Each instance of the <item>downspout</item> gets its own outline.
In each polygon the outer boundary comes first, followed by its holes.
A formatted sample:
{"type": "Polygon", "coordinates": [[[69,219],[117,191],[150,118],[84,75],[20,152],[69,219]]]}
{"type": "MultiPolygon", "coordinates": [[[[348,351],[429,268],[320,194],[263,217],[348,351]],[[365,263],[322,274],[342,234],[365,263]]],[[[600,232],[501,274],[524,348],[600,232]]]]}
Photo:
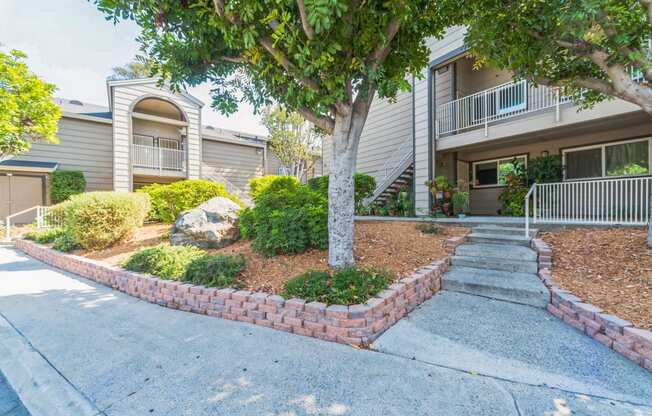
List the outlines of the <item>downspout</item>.
{"type": "Polygon", "coordinates": [[[416,137],[415,114],[415,77],[413,74],[412,79],[412,136],[413,141],[412,146],[412,163],[413,169],[411,198],[412,214],[416,216],[416,196],[415,198],[416,190],[416,137]]]}

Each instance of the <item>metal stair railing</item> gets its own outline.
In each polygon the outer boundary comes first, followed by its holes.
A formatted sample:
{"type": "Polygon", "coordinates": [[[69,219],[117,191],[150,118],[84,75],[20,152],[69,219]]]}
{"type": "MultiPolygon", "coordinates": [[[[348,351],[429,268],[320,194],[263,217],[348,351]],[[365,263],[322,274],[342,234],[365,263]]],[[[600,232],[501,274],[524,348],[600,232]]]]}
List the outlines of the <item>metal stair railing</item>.
{"type": "Polygon", "coordinates": [[[250,206],[252,202],[247,192],[238,187],[228,180],[225,176],[218,172],[215,168],[208,165],[202,163],[201,168],[201,174],[202,178],[215,182],[220,183],[224,185],[227,192],[236,196],[246,204],[250,206]]]}
{"type": "Polygon", "coordinates": [[[383,166],[382,172],[384,176],[378,182],[375,190],[371,197],[366,200],[365,203],[369,203],[375,200],[412,164],[413,150],[413,144],[412,137],[408,137],[392,152],[391,157],[387,159],[383,166]]]}
{"type": "Polygon", "coordinates": [[[37,205],[12,214],[6,217],[4,225],[5,227],[5,241],[11,241],[11,235],[12,219],[16,217],[24,215],[32,211],[36,210],[36,216],[35,221],[37,229],[59,227],[63,227],[63,219],[57,216],[51,215],[50,207],[46,206],[37,205]]]}

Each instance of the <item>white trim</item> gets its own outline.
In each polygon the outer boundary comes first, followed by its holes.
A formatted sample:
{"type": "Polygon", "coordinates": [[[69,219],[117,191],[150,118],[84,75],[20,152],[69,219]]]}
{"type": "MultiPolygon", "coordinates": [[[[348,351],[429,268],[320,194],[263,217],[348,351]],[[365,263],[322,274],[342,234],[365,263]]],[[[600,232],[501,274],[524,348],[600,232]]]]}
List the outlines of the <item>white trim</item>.
{"type": "Polygon", "coordinates": [[[179,120],[172,119],[167,117],[158,116],[137,112],[132,112],[132,117],[138,119],[156,122],[164,124],[168,124],[176,126],[184,126],[182,127],[188,126],[188,122],[179,120]]]}
{"type": "Polygon", "coordinates": [[[498,187],[504,187],[505,185],[499,183],[500,163],[505,161],[509,162],[515,159],[523,158],[525,162],[525,168],[527,169],[528,158],[528,154],[521,154],[512,156],[493,159],[471,162],[472,172],[472,178],[471,189],[491,188],[498,187]],[[496,162],[497,171],[496,184],[475,185],[476,181],[476,175],[475,166],[479,164],[484,164],[496,162]]]}
{"type": "MultiPolygon", "coordinates": [[[[137,85],[154,84],[158,82],[158,78],[139,78],[141,79],[118,80],[107,80],[107,87],[109,99],[109,107],[112,108],[112,102],[110,90],[114,87],[137,85]]],[[[186,98],[201,108],[204,107],[205,103],[185,91],[174,91],[170,88],[167,82],[165,85],[168,90],[174,94],[178,94],[186,98]]]]}
{"type": "Polygon", "coordinates": [[[218,136],[206,135],[202,133],[201,138],[204,140],[208,140],[222,142],[239,145],[253,147],[262,148],[266,148],[266,142],[257,143],[253,142],[245,141],[242,139],[238,139],[240,140],[228,138],[222,136],[218,136]]]}
{"type": "Polygon", "coordinates": [[[87,121],[97,122],[105,124],[113,124],[113,120],[105,118],[83,114],[75,113],[66,111],[62,111],[62,118],[68,118],[77,119],[87,121]]]}
{"type": "Polygon", "coordinates": [[[58,165],[52,168],[40,167],[18,166],[4,165],[0,165],[0,171],[5,172],[23,172],[46,173],[51,173],[58,169],[58,165]]]}
{"type": "Polygon", "coordinates": [[[605,179],[628,178],[644,176],[650,176],[650,166],[652,163],[652,137],[642,137],[644,138],[629,139],[599,144],[582,146],[578,147],[563,149],[562,151],[563,181],[576,181],[598,179],[605,179]],[[631,143],[645,142],[648,141],[648,172],[640,175],[630,175],[610,176],[606,175],[606,148],[612,146],[631,143]],[[574,178],[568,179],[566,176],[566,154],[574,152],[594,149],[601,148],[601,171],[602,175],[596,177],[574,178]]]}

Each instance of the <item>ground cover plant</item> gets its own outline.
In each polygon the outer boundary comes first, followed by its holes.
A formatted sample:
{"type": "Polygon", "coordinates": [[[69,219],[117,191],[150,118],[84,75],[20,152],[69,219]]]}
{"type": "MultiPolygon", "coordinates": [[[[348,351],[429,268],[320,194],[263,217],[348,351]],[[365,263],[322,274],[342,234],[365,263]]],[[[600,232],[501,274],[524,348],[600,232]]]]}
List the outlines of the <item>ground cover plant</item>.
{"type": "Polygon", "coordinates": [[[50,244],[58,237],[62,235],[66,232],[64,228],[49,228],[51,229],[37,230],[29,231],[23,234],[23,238],[34,241],[40,244],[50,244]]]}
{"type": "Polygon", "coordinates": [[[284,284],[282,296],[286,298],[300,298],[310,302],[315,301],[330,304],[340,304],[349,305],[363,303],[387,287],[395,278],[390,272],[363,268],[345,268],[333,272],[323,271],[308,271],[289,280],[284,284]]]}
{"type": "Polygon", "coordinates": [[[194,208],[211,199],[217,197],[224,197],[229,199],[241,206],[244,205],[237,197],[228,193],[223,185],[212,181],[197,179],[191,180],[184,180],[165,185],[159,184],[152,184],[139,189],[137,192],[149,195],[151,203],[151,209],[149,213],[149,219],[166,223],[173,223],[181,212],[194,208]]]}

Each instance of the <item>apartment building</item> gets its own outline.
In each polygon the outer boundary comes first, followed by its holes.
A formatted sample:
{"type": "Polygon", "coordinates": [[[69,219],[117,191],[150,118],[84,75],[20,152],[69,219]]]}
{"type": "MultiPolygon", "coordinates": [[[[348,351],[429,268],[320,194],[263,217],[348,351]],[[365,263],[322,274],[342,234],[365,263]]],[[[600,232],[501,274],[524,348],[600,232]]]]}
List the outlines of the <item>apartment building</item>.
{"type": "MultiPolygon", "coordinates": [[[[470,212],[479,215],[496,215],[501,205],[497,197],[503,188],[499,180],[500,165],[516,159],[527,165],[528,161],[539,156],[557,154],[562,156],[565,167],[564,181],[553,191],[560,193],[554,201],[548,198],[548,204],[565,204],[575,197],[591,201],[584,206],[571,206],[559,210],[560,217],[571,213],[573,209],[599,210],[601,196],[627,204],[626,198],[639,201],[631,206],[631,214],[642,218],[645,213],[642,200],[649,197],[649,170],[652,148],[652,119],[636,106],[620,100],[605,101],[588,110],[581,111],[556,89],[534,85],[524,80],[514,80],[509,72],[485,67],[478,68],[464,45],[465,27],[452,27],[441,40],[429,40],[430,62],[421,79],[414,79],[412,92],[400,94],[394,104],[380,98],[374,101],[360,142],[357,170],[376,176],[378,186],[373,198],[382,199],[401,187],[408,185],[413,189],[415,208],[418,216],[431,213],[432,197],[425,185],[426,181],[440,175],[470,192],[470,212]],[[623,179],[623,167],[631,163],[639,164],[637,181],[604,182],[608,179],[623,179]]],[[[550,206],[545,214],[554,215],[556,207],[550,206]]],[[[593,222],[597,219],[593,216],[585,222],[593,222]]]]}

